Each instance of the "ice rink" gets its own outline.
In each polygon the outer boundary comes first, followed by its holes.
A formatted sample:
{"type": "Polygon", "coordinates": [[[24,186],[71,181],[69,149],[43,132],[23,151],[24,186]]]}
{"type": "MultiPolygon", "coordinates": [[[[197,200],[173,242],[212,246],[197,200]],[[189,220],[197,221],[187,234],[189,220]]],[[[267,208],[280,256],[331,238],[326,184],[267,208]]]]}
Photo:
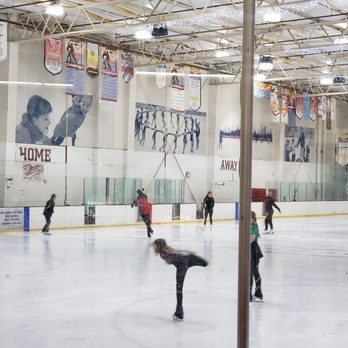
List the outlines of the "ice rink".
{"type": "MultiPolygon", "coordinates": [[[[195,267],[188,271],[184,288],[185,321],[173,323],[171,316],[175,309],[175,269],[153,254],[143,226],[52,231],[52,236],[43,236],[39,233],[0,233],[0,348],[48,348],[52,347],[115,348],[231,348],[236,347],[237,279],[237,259],[238,225],[234,222],[216,222],[212,229],[196,224],[154,225],[154,238],[163,237],[173,247],[195,251],[209,260],[210,264],[207,268],[195,267]]],[[[265,257],[260,262],[265,302],[250,305],[250,348],[347,348],[348,337],[348,216],[275,220],[276,235],[262,236],[260,243],[265,257]]],[[[260,231],[263,224],[259,219],[260,231]]]]}

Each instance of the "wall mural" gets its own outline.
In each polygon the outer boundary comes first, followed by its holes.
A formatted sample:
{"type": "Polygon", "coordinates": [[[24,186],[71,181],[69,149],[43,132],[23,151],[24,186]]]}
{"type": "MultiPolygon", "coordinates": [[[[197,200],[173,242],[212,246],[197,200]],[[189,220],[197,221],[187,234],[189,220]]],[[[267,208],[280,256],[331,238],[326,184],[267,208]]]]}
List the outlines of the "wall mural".
{"type": "Polygon", "coordinates": [[[315,131],[313,128],[301,127],[288,127],[286,124],[285,129],[285,137],[284,156],[284,160],[288,162],[315,162],[315,131]]]}
{"type": "Polygon", "coordinates": [[[144,151],[160,152],[203,155],[205,154],[206,112],[196,112],[189,110],[181,112],[172,110],[163,106],[143,103],[136,103],[136,112],[134,124],[134,130],[135,150],[144,151]]]}

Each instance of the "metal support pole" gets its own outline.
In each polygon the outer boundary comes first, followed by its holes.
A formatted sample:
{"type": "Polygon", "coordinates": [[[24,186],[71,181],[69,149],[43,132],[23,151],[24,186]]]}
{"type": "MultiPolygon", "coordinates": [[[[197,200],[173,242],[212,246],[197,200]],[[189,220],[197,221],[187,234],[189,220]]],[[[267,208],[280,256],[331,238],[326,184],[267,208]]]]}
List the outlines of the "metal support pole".
{"type": "Polygon", "coordinates": [[[254,36],[255,14],[255,0],[243,1],[243,45],[242,74],[240,94],[241,110],[241,142],[240,165],[240,210],[239,233],[239,253],[238,276],[238,313],[237,348],[249,348],[249,281],[250,271],[249,266],[250,244],[250,217],[251,191],[252,157],[252,126],[253,104],[253,82],[254,60],[254,36]]]}

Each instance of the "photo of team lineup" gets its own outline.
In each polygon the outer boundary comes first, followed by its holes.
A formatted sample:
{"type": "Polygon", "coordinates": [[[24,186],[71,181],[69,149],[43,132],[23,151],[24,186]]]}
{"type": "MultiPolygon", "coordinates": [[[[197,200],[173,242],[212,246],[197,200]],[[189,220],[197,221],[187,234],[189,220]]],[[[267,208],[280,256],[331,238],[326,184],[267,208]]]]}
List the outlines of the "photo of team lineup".
{"type": "Polygon", "coordinates": [[[205,155],[206,113],[189,110],[183,111],[176,111],[164,106],[136,102],[136,111],[134,125],[134,149],[141,151],[163,152],[166,153],[205,155]]]}

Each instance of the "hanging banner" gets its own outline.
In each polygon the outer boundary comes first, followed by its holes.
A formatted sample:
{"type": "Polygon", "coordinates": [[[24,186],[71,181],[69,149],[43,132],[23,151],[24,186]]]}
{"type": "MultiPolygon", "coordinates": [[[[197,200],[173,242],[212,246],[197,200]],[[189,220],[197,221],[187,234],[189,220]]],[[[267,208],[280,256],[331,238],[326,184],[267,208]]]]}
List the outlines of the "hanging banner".
{"type": "Polygon", "coordinates": [[[179,65],[174,65],[172,69],[172,73],[176,74],[180,74],[178,75],[173,75],[171,78],[171,107],[173,110],[180,111],[184,111],[185,109],[185,88],[183,72],[183,67],[179,65]]]}
{"type": "Polygon", "coordinates": [[[166,75],[160,73],[166,73],[166,65],[158,65],[156,68],[156,84],[158,88],[164,88],[166,85],[166,75]]]}
{"type": "Polygon", "coordinates": [[[7,59],[7,23],[3,22],[0,22],[0,61],[7,59]]]}
{"type": "Polygon", "coordinates": [[[345,166],[348,165],[348,134],[338,135],[338,157],[337,161],[339,165],[345,166]]]}
{"type": "Polygon", "coordinates": [[[116,50],[108,48],[103,46],[101,49],[102,60],[101,77],[101,100],[117,101],[118,89],[118,76],[116,54],[116,50]]]}
{"type": "Polygon", "coordinates": [[[294,90],[290,90],[288,96],[288,127],[292,128],[296,127],[296,99],[295,92],[294,90]]]}
{"type": "Polygon", "coordinates": [[[266,99],[270,99],[270,86],[268,83],[258,82],[254,82],[254,89],[253,94],[254,92],[254,97],[266,99]]]}
{"type": "Polygon", "coordinates": [[[279,123],[280,121],[280,112],[279,101],[277,93],[274,91],[270,93],[271,112],[272,114],[272,123],[279,123]]]}
{"type": "Polygon", "coordinates": [[[319,96],[317,100],[318,106],[318,118],[325,120],[326,120],[326,116],[327,98],[324,96],[320,97],[319,96]]]}
{"type": "Polygon", "coordinates": [[[304,98],[303,115],[303,119],[306,120],[310,121],[311,120],[310,115],[311,101],[311,97],[309,95],[305,95],[304,98]]]}
{"type": "Polygon", "coordinates": [[[67,88],[66,93],[73,95],[83,95],[85,91],[85,43],[71,40],[65,40],[65,65],[66,83],[74,85],[71,87],[67,88]]]}
{"type": "Polygon", "coordinates": [[[318,107],[317,97],[310,97],[310,119],[314,121],[317,119],[318,107]]]}
{"type": "Polygon", "coordinates": [[[299,119],[303,119],[302,118],[304,114],[304,97],[302,96],[297,96],[296,99],[296,114],[299,119]]]}
{"type": "Polygon", "coordinates": [[[285,123],[288,124],[288,100],[289,90],[285,88],[283,88],[282,91],[281,108],[281,123],[285,123]]]}
{"type": "Polygon", "coordinates": [[[87,75],[92,78],[93,78],[97,77],[99,73],[98,69],[99,65],[99,48],[98,44],[91,43],[87,43],[87,58],[86,67],[87,75]]]}
{"type": "Polygon", "coordinates": [[[335,98],[331,98],[331,120],[335,120],[336,118],[336,100],[335,98]]]}
{"type": "MultiPolygon", "coordinates": [[[[189,76],[189,105],[191,110],[195,110],[196,111],[200,109],[201,105],[201,77],[197,76],[189,76]]],[[[191,67],[189,73],[192,74],[197,75],[201,74],[202,70],[200,69],[191,67]]]]}
{"type": "Polygon", "coordinates": [[[134,76],[134,57],[133,53],[129,52],[122,51],[121,54],[121,63],[122,73],[122,77],[127,84],[134,76]]]}
{"type": "Polygon", "coordinates": [[[62,72],[63,66],[63,43],[62,39],[45,39],[44,42],[44,65],[45,69],[53,75],[56,75],[62,72]]]}
{"type": "Polygon", "coordinates": [[[332,118],[331,117],[332,109],[332,105],[331,98],[327,98],[326,111],[326,128],[327,130],[331,130],[331,122],[332,118]]]}

